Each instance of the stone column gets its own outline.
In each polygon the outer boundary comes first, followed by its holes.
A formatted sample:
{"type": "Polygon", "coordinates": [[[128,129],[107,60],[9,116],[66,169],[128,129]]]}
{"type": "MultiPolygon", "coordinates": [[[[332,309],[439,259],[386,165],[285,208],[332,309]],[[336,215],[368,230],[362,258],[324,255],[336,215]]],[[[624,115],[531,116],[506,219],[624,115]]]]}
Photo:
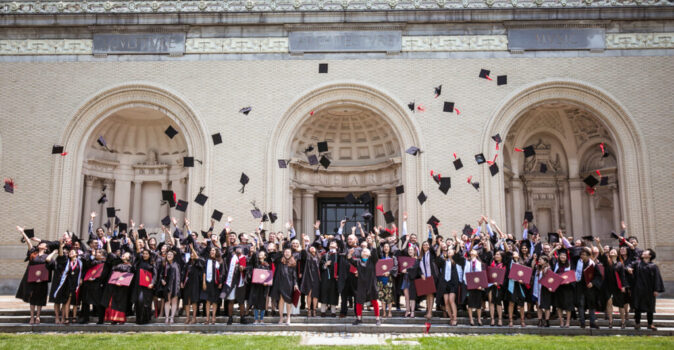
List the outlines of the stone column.
{"type": "MultiPolygon", "coordinates": [[[[387,190],[378,190],[374,192],[376,196],[376,206],[383,206],[384,212],[391,210],[390,205],[390,192],[387,190]]],[[[386,224],[383,213],[375,208],[375,225],[380,225],[385,226],[386,224]]]]}
{"type": "Polygon", "coordinates": [[[569,179],[569,192],[571,207],[570,205],[571,217],[571,225],[569,233],[576,237],[582,235],[584,230],[583,225],[583,200],[584,185],[581,179],[569,179]]]}
{"type": "Polygon", "coordinates": [[[95,208],[94,205],[94,201],[97,201],[99,197],[94,199],[94,185],[96,178],[92,176],[88,175],[85,178],[84,195],[84,199],[82,207],[82,225],[79,233],[81,237],[85,237],[84,234],[88,233],[88,225],[91,211],[95,208]]]}
{"type": "MultiPolygon", "coordinates": [[[[106,210],[107,207],[113,207],[115,202],[114,203],[115,195],[115,179],[102,179],[103,186],[107,189],[103,192],[106,194],[107,202],[101,204],[99,214],[99,226],[103,226],[104,223],[108,221],[106,210]]],[[[113,217],[110,224],[114,224],[114,219],[113,217]]]]}
{"type": "MultiPolygon", "coordinates": [[[[160,220],[164,218],[166,216],[171,216],[171,211],[170,213],[171,208],[169,204],[168,203],[166,204],[161,206],[160,209],[160,220]]],[[[160,182],[162,191],[167,190],[169,190],[169,184],[167,180],[163,180],[161,181],[160,182]]],[[[159,225],[159,223],[156,224],[159,225]]]]}
{"type": "Polygon", "coordinates": [[[319,192],[312,190],[305,190],[302,194],[302,227],[298,229],[296,227],[296,231],[298,238],[301,233],[305,233],[313,237],[313,226],[315,222],[316,218],[315,207],[315,195],[319,192]]]}
{"type": "Polygon", "coordinates": [[[598,234],[596,230],[595,207],[594,199],[592,195],[588,194],[587,193],[587,198],[589,206],[589,210],[590,214],[589,216],[590,228],[590,234],[594,235],[598,234]]]}
{"type": "Polygon", "coordinates": [[[143,223],[142,212],[142,201],[141,197],[142,191],[142,181],[134,181],[133,203],[132,204],[132,217],[137,224],[143,223]]]}
{"type": "Polygon", "coordinates": [[[511,183],[512,189],[512,195],[513,207],[512,211],[513,219],[510,233],[512,233],[514,237],[519,238],[521,233],[522,232],[518,232],[521,227],[521,223],[524,217],[525,202],[523,185],[521,180],[517,178],[513,178],[511,183]]]}
{"type": "Polygon", "coordinates": [[[619,232],[621,228],[620,225],[621,218],[620,203],[617,186],[612,186],[613,206],[613,215],[614,231],[619,232]]]}
{"type": "Polygon", "coordinates": [[[115,180],[114,201],[114,207],[119,210],[117,213],[117,217],[124,223],[128,223],[130,209],[131,197],[131,181],[127,180],[115,180]]]}

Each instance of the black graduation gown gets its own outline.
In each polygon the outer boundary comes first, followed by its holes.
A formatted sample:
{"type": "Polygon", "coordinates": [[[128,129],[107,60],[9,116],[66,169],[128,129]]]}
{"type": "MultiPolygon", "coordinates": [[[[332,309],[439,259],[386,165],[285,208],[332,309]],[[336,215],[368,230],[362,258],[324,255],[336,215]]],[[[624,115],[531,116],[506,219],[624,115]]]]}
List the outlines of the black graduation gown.
{"type": "Polygon", "coordinates": [[[337,305],[339,295],[337,278],[339,270],[339,257],[338,253],[326,253],[321,258],[320,265],[320,274],[321,280],[320,285],[321,289],[320,291],[319,300],[322,304],[331,305],[337,305]],[[331,265],[326,266],[327,261],[329,261],[331,265]]]}
{"type": "Polygon", "coordinates": [[[656,297],[654,296],[654,292],[662,293],[665,291],[663,281],[657,265],[653,263],[646,263],[641,261],[633,265],[634,283],[632,291],[633,300],[635,312],[655,312],[656,302],[656,297]]]}
{"type": "MultiPolygon", "coordinates": [[[[45,306],[47,302],[49,281],[39,282],[40,283],[33,282],[29,283],[27,282],[28,274],[28,266],[42,264],[46,264],[47,254],[40,255],[31,260],[29,258],[32,253],[37,251],[36,247],[28,250],[27,255],[28,265],[23,276],[16,294],[16,297],[31,305],[41,306],[45,306]]],[[[50,270],[48,274],[52,274],[50,270]]]]}
{"type": "Polygon", "coordinates": [[[442,256],[437,257],[435,261],[438,271],[438,275],[436,293],[436,299],[444,305],[444,294],[454,293],[457,294],[460,283],[459,280],[459,276],[457,268],[457,264],[461,266],[465,265],[465,259],[459,253],[455,253],[453,257],[449,260],[452,262],[451,267],[451,276],[450,281],[445,281],[444,275],[445,277],[446,261],[442,256]]]}
{"type": "Polygon", "coordinates": [[[145,270],[153,275],[150,282],[153,286],[153,289],[157,284],[157,275],[156,266],[150,261],[144,261],[139,258],[135,265],[135,275],[132,284],[134,286],[133,293],[133,300],[137,325],[138,324],[145,324],[150,322],[152,317],[152,303],[154,295],[154,290],[140,285],[140,271],[145,270]]]}
{"type": "Polygon", "coordinates": [[[355,297],[356,303],[361,304],[378,298],[378,294],[376,282],[376,264],[378,260],[378,257],[376,253],[372,254],[366,262],[361,259],[355,259],[353,258],[349,261],[351,265],[356,266],[358,273],[358,277],[356,293],[355,297]]]}
{"type": "Polygon", "coordinates": [[[511,302],[519,306],[523,306],[526,298],[526,287],[517,281],[513,281],[513,285],[512,292],[510,290],[510,279],[508,278],[511,266],[512,260],[512,252],[507,252],[504,257],[504,266],[506,266],[505,276],[504,281],[504,286],[506,289],[504,301],[511,302]]]}
{"type": "Polygon", "coordinates": [[[321,289],[320,280],[320,273],[319,266],[320,258],[319,256],[313,257],[307,252],[305,260],[303,276],[301,283],[300,290],[302,294],[307,295],[311,292],[312,298],[319,298],[321,289]]]}
{"type": "Polygon", "coordinates": [[[598,309],[600,306],[600,299],[599,301],[602,285],[602,275],[596,263],[589,267],[589,261],[586,263],[579,259],[578,264],[583,264],[581,279],[576,285],[577,298],[584,298],[585,304],[585,309],[598,309]],[[584,271],[588,268],[594,269],[594,275],[591,281],[586,280],[584,271]],[[592,283],[592,287],[588,289],[587,284],[591,282],[592,283]]]}
{"type": "Polygon", "coordinates": [[[277,252],[272,254],[272,258],[276,266],[275,270],[274,287],[272,296],[276,302],[281,298],[287,303],[292,303],[294,288],[297,284],[297,271],[296,266],[289,266],[286,264],[281,263],[282,253],[277,252]]]}
{"type": "Polygon", "coordinates": [[[161,275],[163,288],[163,298],[168,299],[169,297],[173,297],[180,296],[181,271],[180,266],[177,262],[173,262],[169,264],[167,261],[162,269],[161,275]]]}
{"type": "Polygon", "coordinates": [[[404,281],[408,287],[408,291],[410,300],[416,300],[417,297],[415,284],[414,282],[420,275],[419,260],[416,260],[414,265],[406,270],[406,273],[401,272],[404,276],[404,281]]]}
{"type": "Polygon", "coordinates": [[[60,304],[65,303],[66,299],[65,301],[61,296],[58,301],[55,299],[56,289],[57,289],[68,260],[68,256],[62,255],[64,256],[58,256],[47,266],[53,271],[52,280],[55,282],[51,283],[48,301],[50,302],[60,304]]]}
{"type": "Polygon", "coordinates": [[[206,276],[209,263],[212,265],[212,277],[210,282],[206,279],[206,291],[203,293],[206,301],[213,303],[217,303],[220,297],[221,288],[219,288],[221,281],[220,277],[223,271],[223,265],[215,260],[207,259],[205,263],[203,272],[206,276]]]}
{"type": "MultiPolygon", "coordinates": [[[[102,301],[103,306],[106,307],[105,316],[105,321],[118,322],[126,322],[126,312],[128,308],[130,290],[133,283],[129,287],[123,286],[119,286],[112,284],[107,284],[102,301]]],[[[130,264],[117,264],[112,269],[113,272],[125,272],[132,273],[135,271],[133,266],[130,264]]],[[[113,253],[111,255],[115,261],[119,261],[113,253]]]]}
{"type": "MultiPolygon", "coordinates": [[[[83,281],[81,288],[81,292],[82,304],[99,305],[105,288],[105,283],[109,277],[110,272],[110,268],[106,261],[90,260],[84,263],[85,271],[86,271],[100,264],[104,264],[103,270],[100,277],[92,281],[83,281]]],[[[82,278],[86,277],[86,272],[82,276],[82,278]]]]}
{"type": "Polygon", "coordinates": [[[624,265],[618,261],[614,264],[607,255],[601,254],[599,259],[604,267],[604,279],[602,289],[604,301],[608,301],[610,297],[613,301],[613,305],[620,308],[624,306],[626,300],[625,295],[621,290],[620,287],[624,287],[626,282],[624,265]]]}
{"type": "Polygon", "coordinates": [[[182,275],[182,281],[184,285],[182,294],[183,304],[198,303],[200,299],[200,295],[202,288],[202,280],[204,268],[204,260],[200,258],[195,259],[191,259],[184,267],[182,275]]]}
{"type": "MultiPolygon", "coordinates": [[[[268,294],[270,290],[270,286],[266,286],[262,284],[257,284],[251,283],[250,288],[250,292],[248,298],[248,303],[253,309],[264,310],[266,309],[266,303],[268,294]]],[[[249,272],[250,274],[250,279],[252,280],[253,269],[258,269],[271,271],[271,266],[267,261],[263,264],[259,262],[259,259],[252,262],[251,261],[252,267],[249,272]]]]}
{"type": "MultiPolygon", "coordinates": [[[[563,284],[558,287],[553,294],[553,302],[555,306],[559,309],[567,311],[573,311],[576,297],[575,296],[575,282],[567,284],[563,284]]],[[[572,266],[566,267],[560,266],[555,264],[556,273],[560,275],[567,271],[575,271],[572,266]]]]}
{"type": "MultiPolygon", "coordinates": [[[[84,278],[84,275],[79,263],[76,263],[74,268],[70,269],[67,273],[64,283],[58,288],[61,281],[62,276],[57,279],[53,279],[52,285],[56,285],[54,297],[54,302],[60,304],[65,304],[70,297],[70,305],[77,305],[77,290],[79,286],[79,277],[84,278]]],[[[72,264],[69,260],[65,264],[72,264]]]]}

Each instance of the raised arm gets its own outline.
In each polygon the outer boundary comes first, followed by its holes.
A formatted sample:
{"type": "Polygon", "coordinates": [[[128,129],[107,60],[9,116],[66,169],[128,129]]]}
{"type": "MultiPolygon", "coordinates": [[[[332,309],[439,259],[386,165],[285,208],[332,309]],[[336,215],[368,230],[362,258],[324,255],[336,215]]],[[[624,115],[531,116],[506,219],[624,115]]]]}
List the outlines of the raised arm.
{"type": "Polygon", "coordinates": [[[24,240],[28,247],[28,249],[32,249],[33,247],[31,240],[28,238],[24,231],[24,228],[19,226],[16,226],[17,229],[21,234],[23,236],[24,240]]]}

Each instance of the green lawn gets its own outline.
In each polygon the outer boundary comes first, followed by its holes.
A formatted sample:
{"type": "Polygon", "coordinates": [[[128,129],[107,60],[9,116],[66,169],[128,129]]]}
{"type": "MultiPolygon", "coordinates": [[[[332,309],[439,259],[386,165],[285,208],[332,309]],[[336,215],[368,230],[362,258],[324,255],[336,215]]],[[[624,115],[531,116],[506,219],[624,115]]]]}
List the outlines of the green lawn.
{"type": "MultiPolygon", "coordinates": [[[[293,349],[299,347],[300,337],[264,336],[193,334],[72,334],[68,335],[40,334],[0,334],[0,349],[65,349],[72,350],[79,349],[96,350],[112,348],[125,350],[138,349],[185,349],[194,350],[217,349],[259,349],[272,350],[293,349]]],[[[488,349],[492,350],[513,349],[609,349],[613,350],[624,349],[628,350],[647,349],[674,349],[674,337],[585,337],[570,337],[516,335],[512,336],[494,335],[496,336],[467,336],[443,338],[437,337],[419,338],[421,345],[413,348],[418,349],[488,349]]],[[[406,348],[406,346],[388,346],[383,348],[406,348]]],[[[361,346],[358,350],[374,348],[361,346]]],[[[341,350],[349,347],[340,347],[341,350]]]]}

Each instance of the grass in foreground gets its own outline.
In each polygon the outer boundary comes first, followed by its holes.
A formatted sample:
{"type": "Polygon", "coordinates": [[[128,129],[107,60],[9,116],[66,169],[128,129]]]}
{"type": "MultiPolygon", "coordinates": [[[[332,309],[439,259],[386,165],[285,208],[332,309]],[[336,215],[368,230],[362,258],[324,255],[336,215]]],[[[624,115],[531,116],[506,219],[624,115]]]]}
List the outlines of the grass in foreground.
{"type": "MultiPolygon", "coordinates": [[[[79,349],[96,350],[116,348],[125,350],[138,349],[184,349],[195,350],[218,349],[266,349],[273,350],[294,349],[300,347],[300,337],[252,335],[183,334],[148,333],[144,334],[104,334],[0,334],[0,349],[50,349],[63,349],[74,350],[79,349]]],[[[533,349],[537,350],[554,349],[608,349],[614,350],[663,349],[674,349],[674,337],[649,337],[645,336],[633,337],[618,336],[608,337],[566,336],[494,335],[488,336],[433,337],[419,338],[420,346],[411,347],[406,345],[396,346],[391,345],[378,347],[369,346],[349,347],[340,347],[340,349],[401,349],[405,348],[424,349],[488,349],[492,350],[513,349],[533,349]]],[[[333,347],[312,347],[326,350],[333,347]]]]}

